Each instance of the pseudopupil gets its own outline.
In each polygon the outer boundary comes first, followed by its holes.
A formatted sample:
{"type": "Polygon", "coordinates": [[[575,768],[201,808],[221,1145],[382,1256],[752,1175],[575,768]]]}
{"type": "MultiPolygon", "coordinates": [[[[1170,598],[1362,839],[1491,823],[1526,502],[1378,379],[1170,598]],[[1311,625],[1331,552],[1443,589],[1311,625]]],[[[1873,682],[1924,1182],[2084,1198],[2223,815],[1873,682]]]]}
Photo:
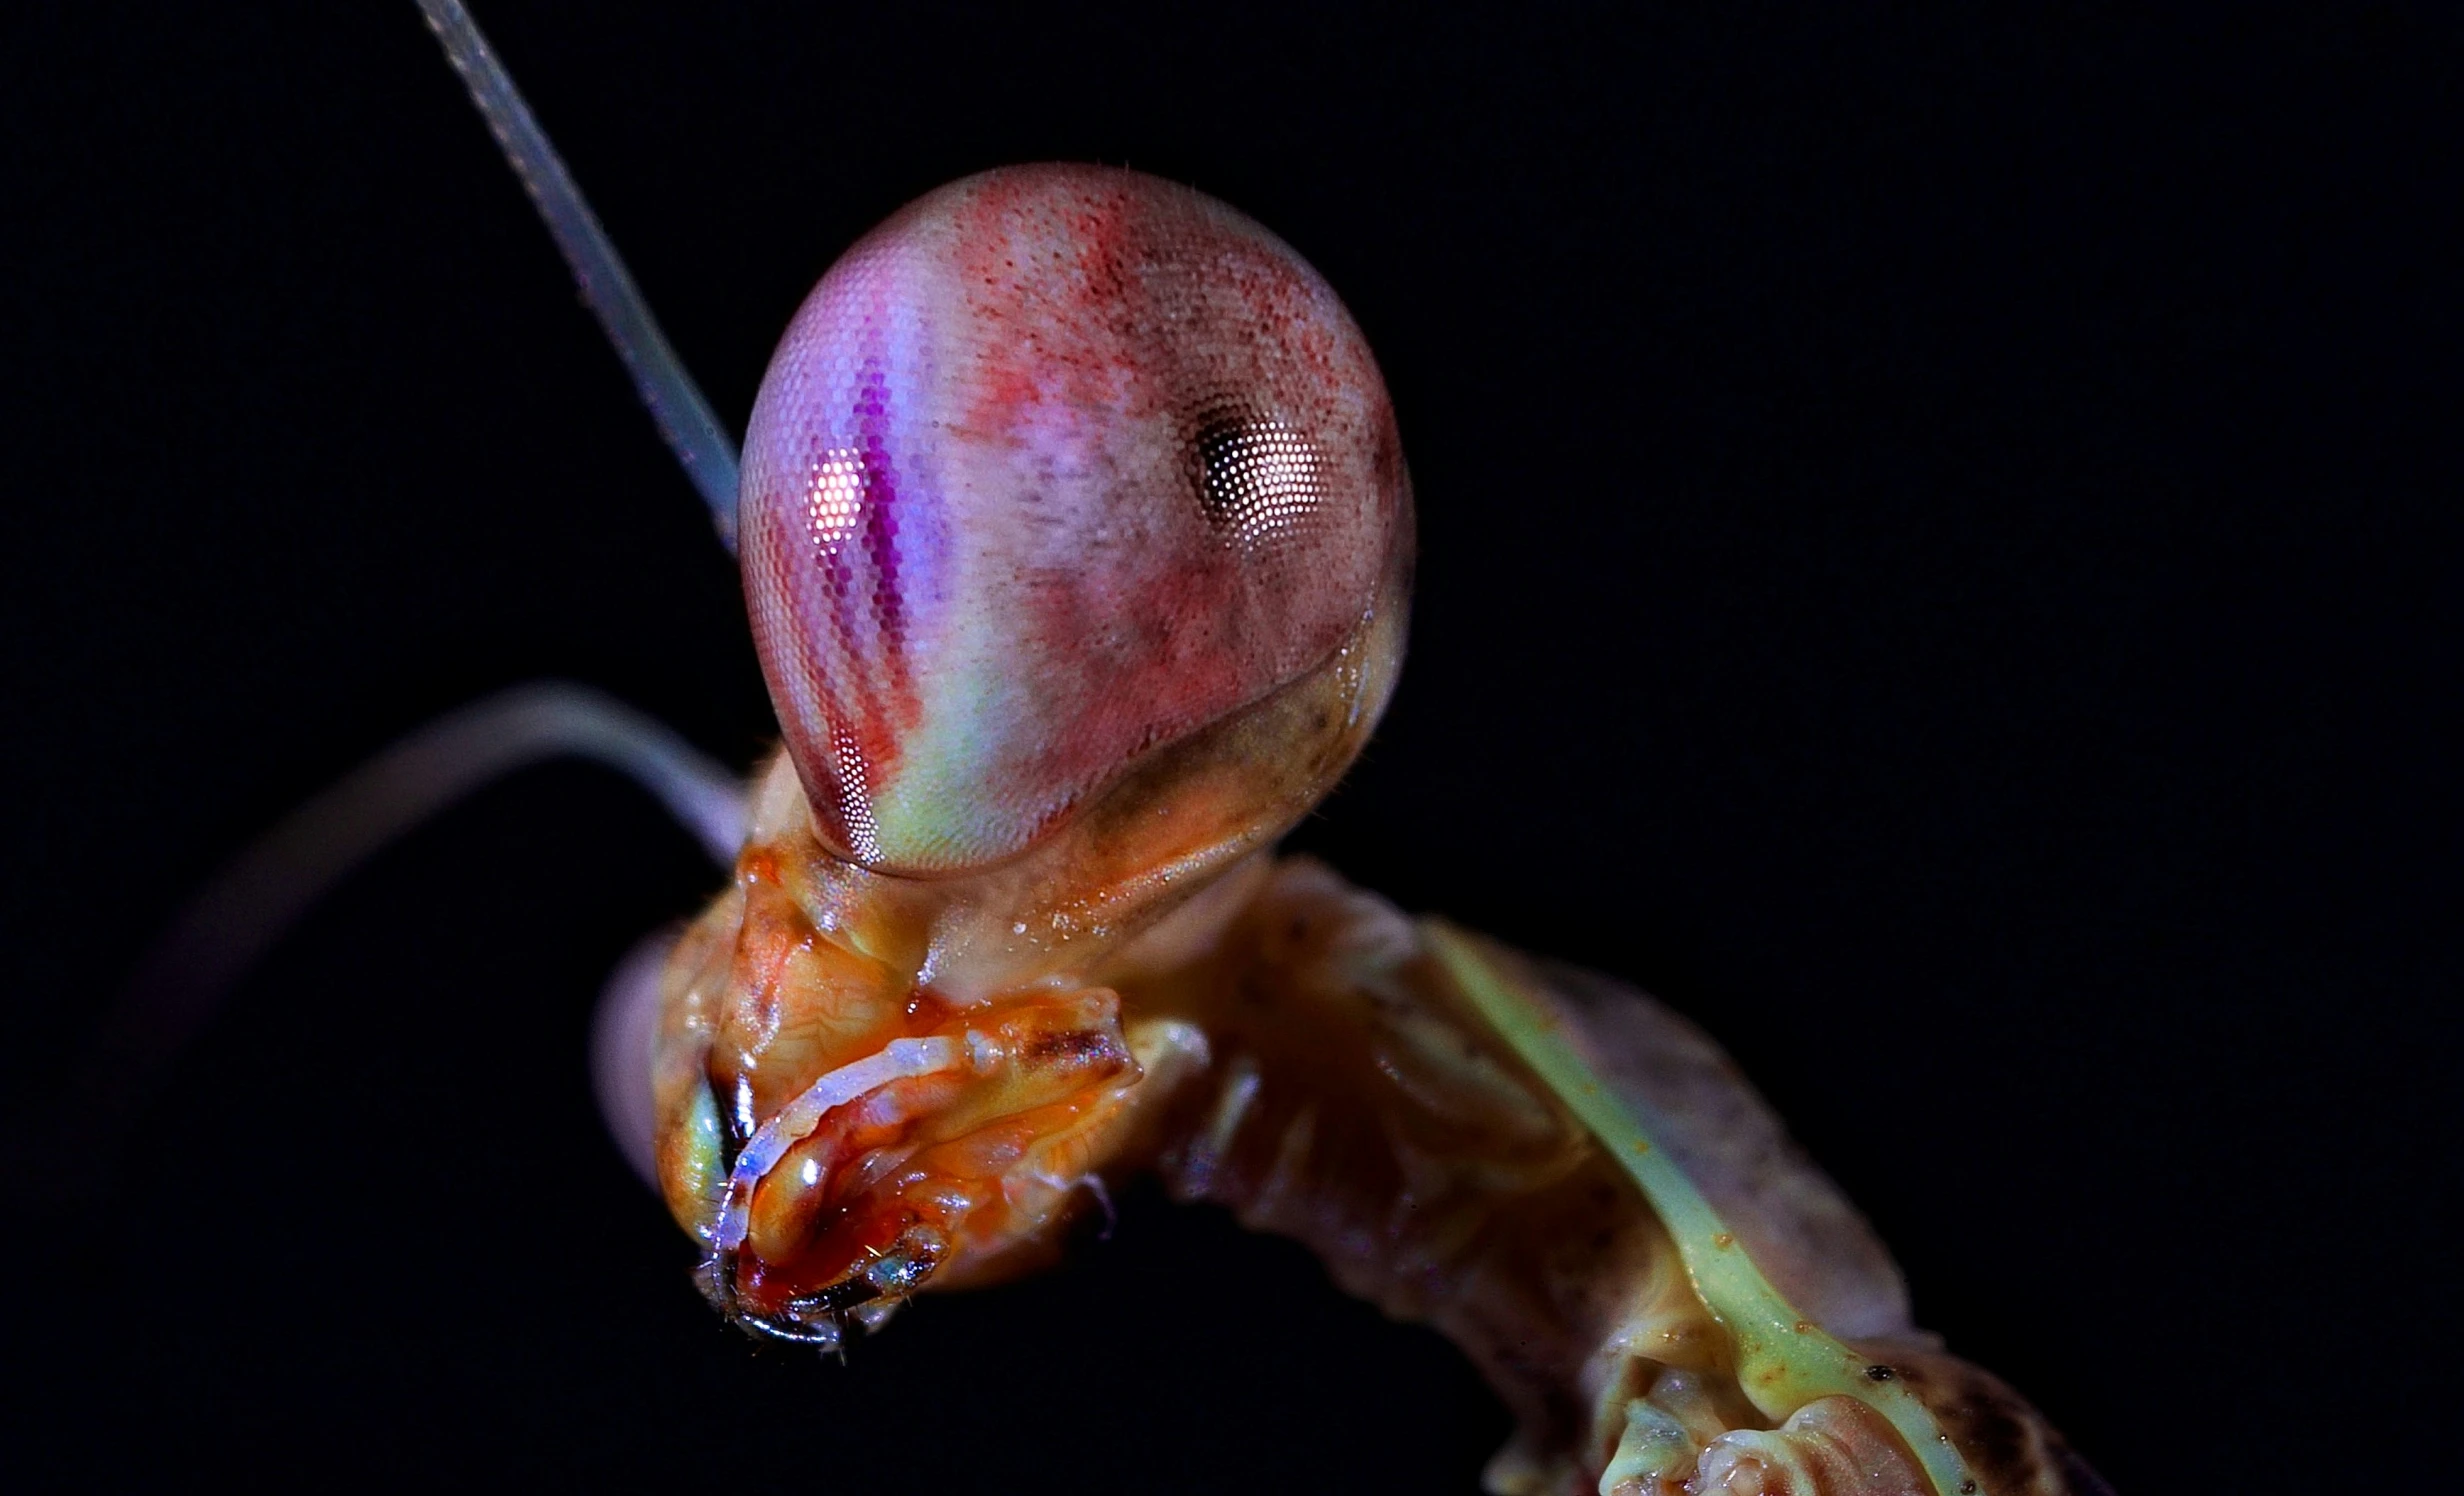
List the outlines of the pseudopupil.
{"type": "Polygon", "coordinates": [[[1199,505],[1218,536],[1244,550],[1275,549],[1304,536],[1316,523],[1327,500],[1325,463],[1314,440],[1280,419],[1221,413],[1203,422],[1193,440],[1199,505]]]}

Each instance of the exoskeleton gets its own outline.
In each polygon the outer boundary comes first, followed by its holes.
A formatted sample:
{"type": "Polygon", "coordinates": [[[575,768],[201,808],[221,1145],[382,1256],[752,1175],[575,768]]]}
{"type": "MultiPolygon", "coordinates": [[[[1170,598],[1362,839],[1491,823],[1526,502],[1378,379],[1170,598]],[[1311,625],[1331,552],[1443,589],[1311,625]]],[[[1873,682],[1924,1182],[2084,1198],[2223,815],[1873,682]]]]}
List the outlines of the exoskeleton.
{"type": "MultiPolygon", "coordinates": [[[[1402,664],[1412,556],[1412,486],[1378,366],[1330,287],[1268,231],[1203,194],[1118,168],[1036,165],[973,176],[914,203],[846,253],[790,325],[757,400],[739,474],[612,262],[584,279],[741,552],[750,615],[785,744],[754,776],[733,880],[664,958],[615,989],[604,1051],[612,1117],[703,1254],[702,1291],[746,1330],[836,1350],[921,1290],[995,1283],[1049,1259],[1069,1219],[1139,1172],[1311,1246],[1343,1287],[1458,1342],[1516,1412],[1520,1430],[1486,1476],[1497,1492],[2047,1493],[2104,1489],[2023,1400],[1916,1329],[1887,1251],[1706,1036],[1636,991],[1404,913],[1275,843],[1335,783],[1372,731],[1402,664]]],[[[569,247],[596,233],[457,5],[427,8],[569,247]]]]}

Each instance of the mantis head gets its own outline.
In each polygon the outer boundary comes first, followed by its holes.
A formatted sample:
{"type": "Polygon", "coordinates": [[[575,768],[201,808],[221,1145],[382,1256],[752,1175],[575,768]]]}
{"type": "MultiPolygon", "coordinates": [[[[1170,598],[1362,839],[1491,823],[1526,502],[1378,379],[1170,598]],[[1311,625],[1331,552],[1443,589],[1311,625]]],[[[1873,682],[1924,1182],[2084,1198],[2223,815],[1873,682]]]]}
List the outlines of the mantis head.
{"type": "Polygon", "coordinates": [[[672,1210],[713,1249],[705,1285],[749,1327],[834,1343],[843,1317],[936,1281],[984,1281],[1033,1250],[1118,1131],[1143,1064],[1092,964],[1140,936],[1187,937],[1167,916],[1308,812],[1355,757],[1390,694],[1402,655],[1410,557],[1411,494],[1390,403],[1364,339],[1322,278],[1263,228],[1200,193],[1121,169],[1046,165],[985,173],[931,193],[867,236],[827,273],[790,325],[758,396],[743,454],[737,529],[756,643],[783,729],[785,753],[756,784],[736,890],[696,927],[667,969],[657,1056],[658,1172],[672,1210]]]}

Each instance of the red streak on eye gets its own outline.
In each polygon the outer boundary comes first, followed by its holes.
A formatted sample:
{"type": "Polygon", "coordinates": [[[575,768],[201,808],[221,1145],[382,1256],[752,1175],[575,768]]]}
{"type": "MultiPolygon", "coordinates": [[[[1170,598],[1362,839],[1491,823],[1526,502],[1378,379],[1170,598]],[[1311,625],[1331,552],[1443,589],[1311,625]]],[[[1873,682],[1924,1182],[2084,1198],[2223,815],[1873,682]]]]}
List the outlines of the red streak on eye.
{"type": "Polygon", "coordinates": [[[901,599],[897,517],[898,483],[888,446],[890,396],[879,357],[867,359],[855,406],[861,486],[858,542],[869,565],[860,578],[837,551],[830,556],[833,602],[842,639],[854,642],[871,635],[875,645],[865,656],[873,667],[845,682],[847,700],[833,701],[834,719],[852,728],[852,755],[868,799],[896,766],[901,732],[913,725],[918,713],[901,599]]]}
{"type": "Polygon", "coordinates": [[[764,537],[786,567],[808,566],[813,580],[799,587],[791,576],[776,592],[790,616],[787,625],[801,635],[826,634],[830,644],[792,652],[801,683],[816,699],[827,727],[829,794],[818,795],[816,809],[840,844],[865,851],[874,838],[869,805],[898,765],[902,741],[920,717],[903,581],[901,542],[902,481],[892,447],[898,413],[875,318],[867,318],[868,346],[844,411],[806,409],[797,413],[809,431],[798,470],[781,476],[804,483],[802,495],[766,488],[749,523],[770,527],[764,537]],[[833,429],[853,435],[850,444],[832,444],[822,432],[833,429]],[[803,534],[792,533],[795,518],[803,519],[803,534]]]}

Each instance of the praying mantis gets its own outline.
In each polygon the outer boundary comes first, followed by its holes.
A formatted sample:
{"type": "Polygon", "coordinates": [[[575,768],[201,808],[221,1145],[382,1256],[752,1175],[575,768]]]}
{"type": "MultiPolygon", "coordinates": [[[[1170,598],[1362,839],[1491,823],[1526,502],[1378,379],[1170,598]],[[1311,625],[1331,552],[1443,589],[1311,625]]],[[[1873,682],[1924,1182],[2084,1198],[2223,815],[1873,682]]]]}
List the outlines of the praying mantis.
{"type": "Polygon", "coordinates": [[[1145,1161],[1184,1192],[1311,1243],[1354,1290],[1447,1331],[1515,1408],[1520,1428],[1486,1476],[1500,1496],[1724,1490],[1957,1494],[2105,1489],[2029,1407],[1913,1330],[1896,1272],[1826,1180],[1791,1157],[1724,1057],[1637,995],[1400,914],[1312,865],[1268,852],[1347,767],[1383,712],[1401,662],[1414,550],[1411,488],[1385,387],[1357,327],[1317,274],[1260,227],[1198,193],[1113,168],[1050,166],[981,173],[918,201],[860,242],[807,300],[766,377],[738,472],[736,454],[466,11],[450,0],[423,7],[744,570],[757,643],[788,743],[748,790],[735,887],[676,941],[657,973],[620,976],[597,1057],[611,1126],[706,1253],[696,1281],[745,1330],[835,1351],[928,1285],[997,1283],[1050,1256],[1075,1195],[1145,1161]]]}
{"type": "MultiPolygon", "coordinates": [[[[936,1317],[954,1316],[958,1310],[957,1306],[943,1306],[935,1310],[936,1317]]],[[[1466,905],[1458,906],[1449,900],[1448,907],[1460,907],[1462,914],[1473,917],[1479,917],[1479,912],[1466,905]]],[[[892,1336],[883,1340],[880,1344],[884,1349],[894,1344],[898,1337],[892,1336]]],[[[902,1334],[913,1327],[903,1324],[900,1328],[902,1334]]],[[[964,1306],[966,1310],[972,1310],[977,1306],[971,1304],[964,1306]]],[[[822,251],[822,257],[826,259],[828,252],[822,251]]],[[[1425,464],[1426,459],[1415,459],[1425,464]]],[[[925,184],[915,184],[920,186],[925,184]]]]}

